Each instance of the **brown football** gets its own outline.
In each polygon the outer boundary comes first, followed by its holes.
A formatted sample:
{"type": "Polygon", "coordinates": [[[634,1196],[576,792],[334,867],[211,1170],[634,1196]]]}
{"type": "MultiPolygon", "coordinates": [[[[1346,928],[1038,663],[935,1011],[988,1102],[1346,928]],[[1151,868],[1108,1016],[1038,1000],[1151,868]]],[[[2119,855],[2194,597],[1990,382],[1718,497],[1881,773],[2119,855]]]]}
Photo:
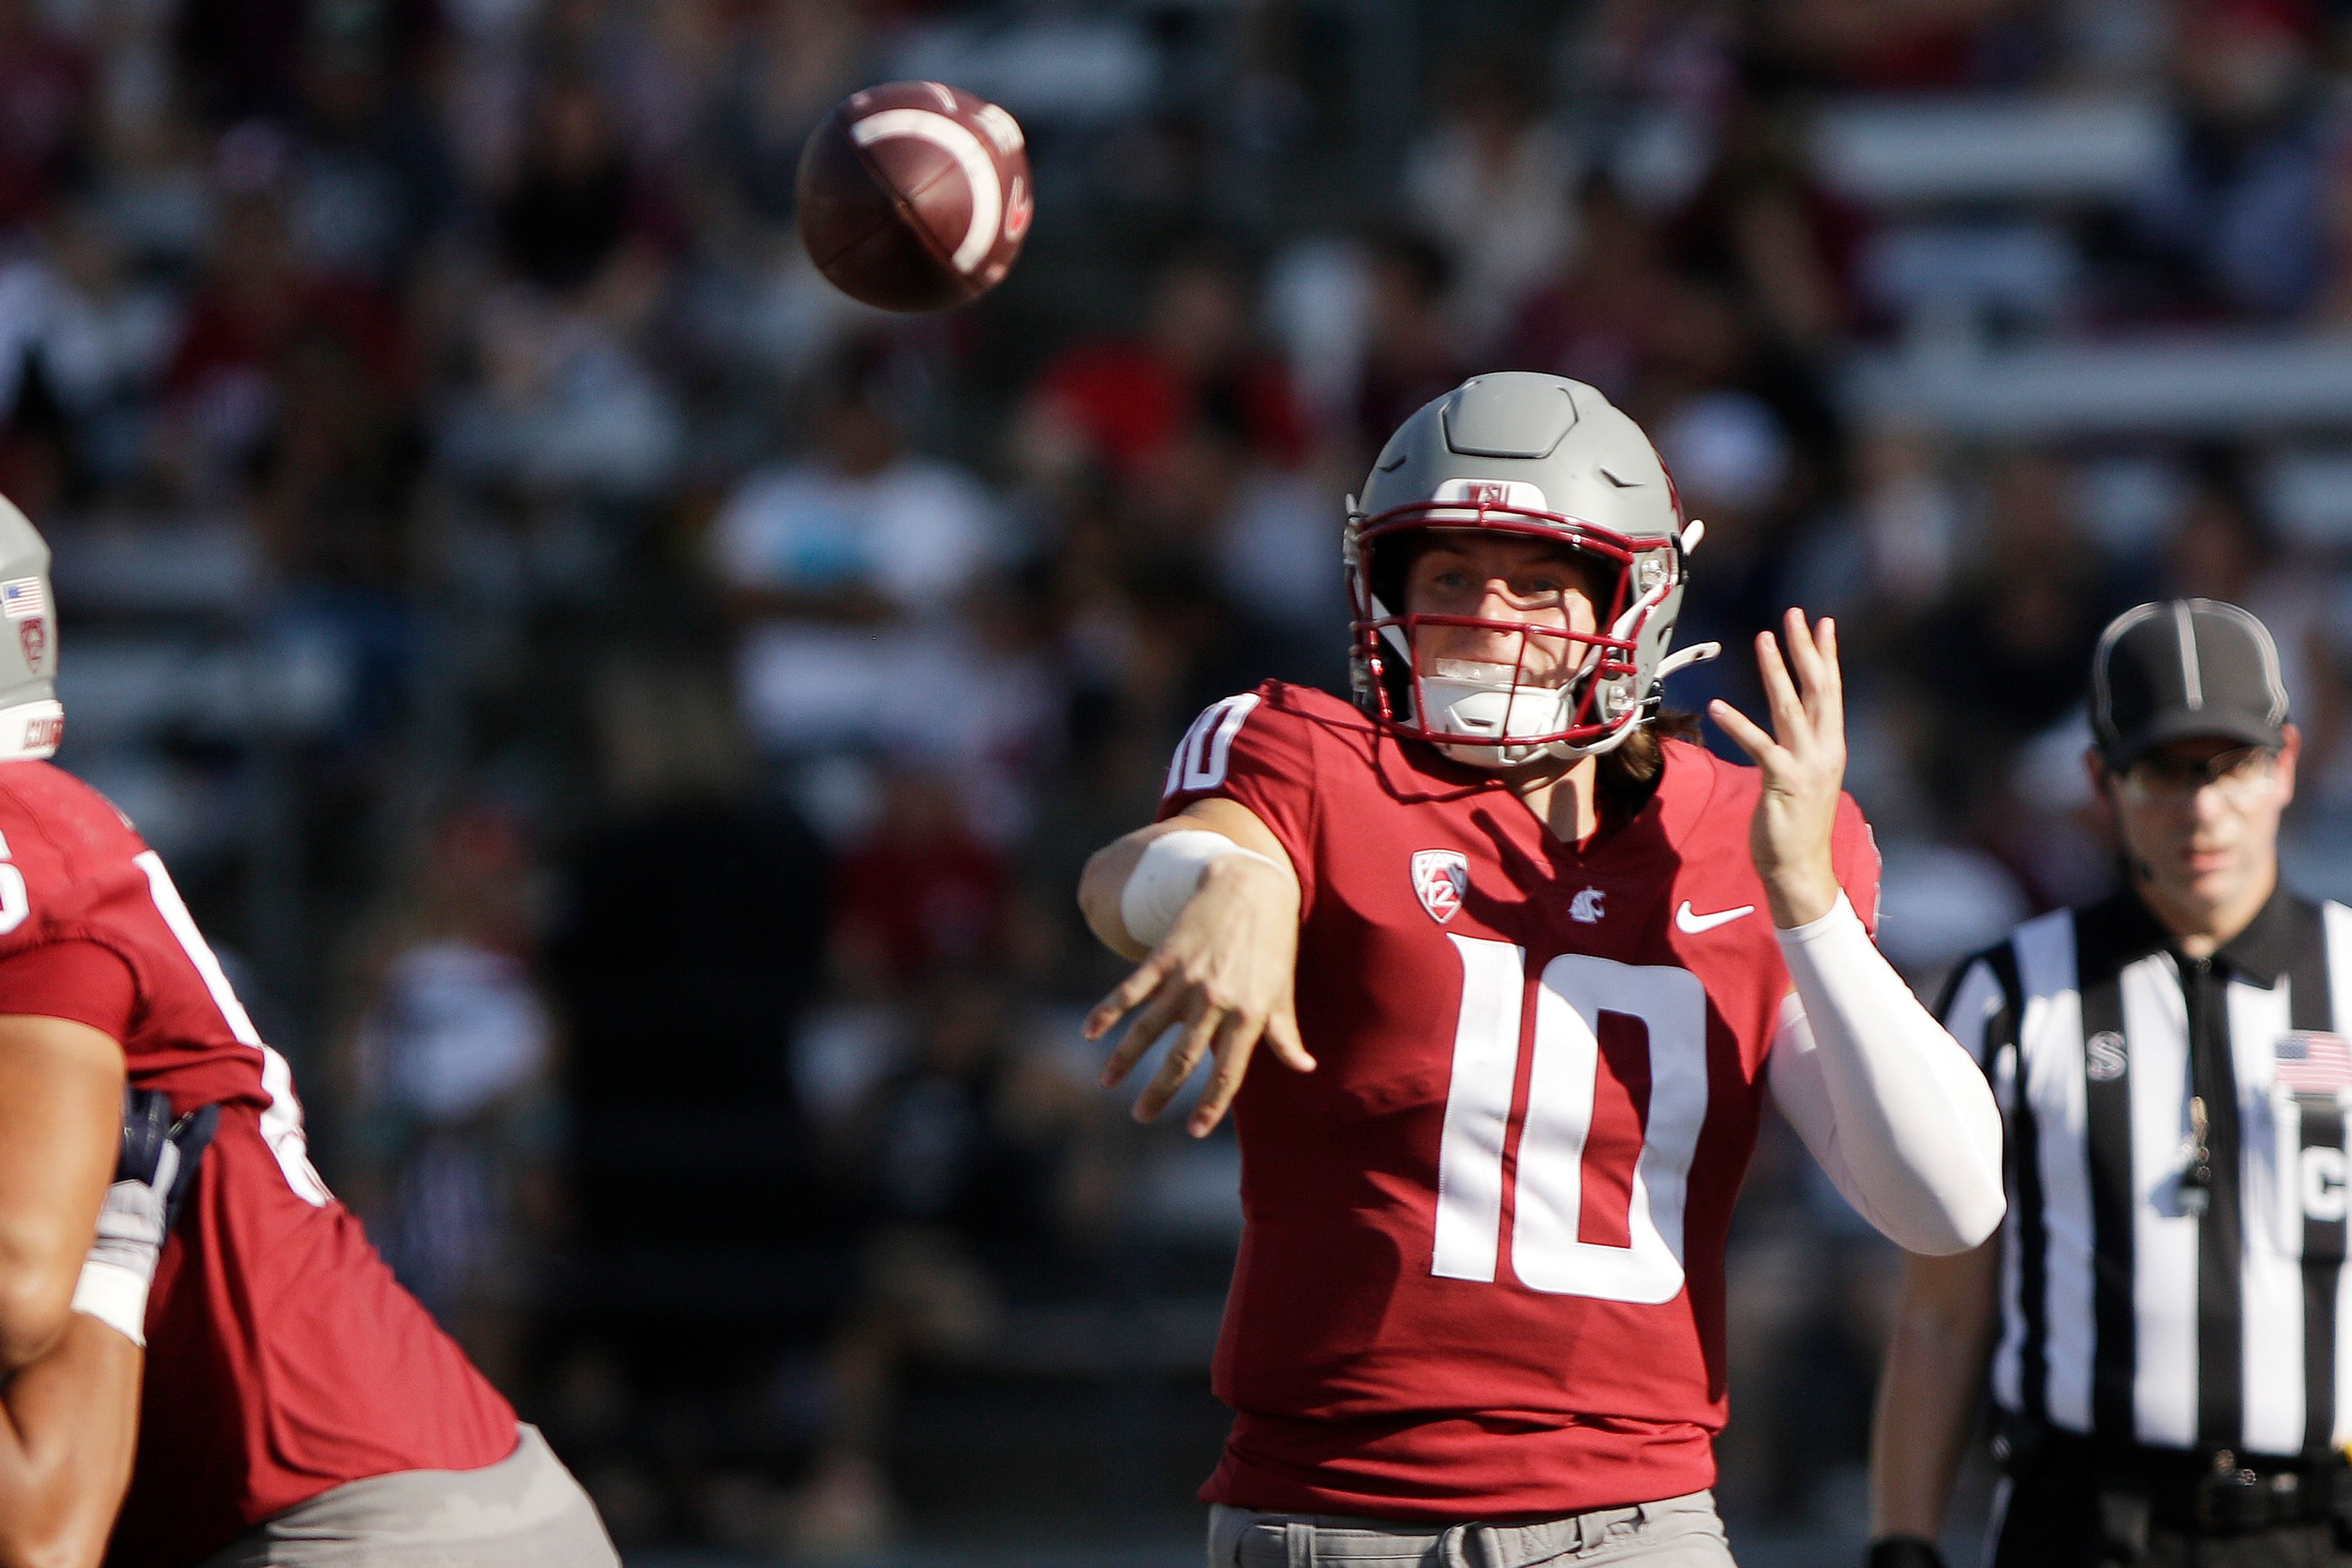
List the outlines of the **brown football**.
{"type": "Polygon", "coordinates": [[[1018,254],[1033,216],[1033,193],[1023,132],[1005,110],[959,89],[929,81],[887,83],[855,93],[837,105],[810,136],[797,174],[798,225],[807,251],[822,274],[848,295],[870,305],[898,311],[934,311],[967,303],[1000,282],[1018,254]]]}

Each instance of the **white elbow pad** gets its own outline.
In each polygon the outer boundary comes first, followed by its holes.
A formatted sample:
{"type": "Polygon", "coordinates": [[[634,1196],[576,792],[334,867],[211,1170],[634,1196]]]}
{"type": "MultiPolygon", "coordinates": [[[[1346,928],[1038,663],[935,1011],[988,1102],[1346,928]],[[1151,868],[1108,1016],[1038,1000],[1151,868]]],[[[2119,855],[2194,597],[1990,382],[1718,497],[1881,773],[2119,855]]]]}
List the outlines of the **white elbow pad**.
{"type": "Polygon", "coordinates": [[[1243,847],[1218,832],[1197,829],[1183,829],[1156,837],[1148,844],[1121,891],[1120,918],[1129,936],[1144,946],[1158,948],[1196,891],[1210,863],[1228,856],[1242,856],[1273,866],[1271,858],[1243,847]]]}

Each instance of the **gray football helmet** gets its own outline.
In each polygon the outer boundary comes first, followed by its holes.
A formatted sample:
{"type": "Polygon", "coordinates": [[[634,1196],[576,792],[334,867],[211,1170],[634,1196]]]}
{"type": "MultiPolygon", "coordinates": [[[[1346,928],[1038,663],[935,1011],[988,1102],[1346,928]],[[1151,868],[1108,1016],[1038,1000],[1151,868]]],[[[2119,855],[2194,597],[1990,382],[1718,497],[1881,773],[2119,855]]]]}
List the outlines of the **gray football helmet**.
{"type": "Polygon", "coordinates": [[[50,552],[42,537],[16,507],[0,497],[0,620],[14,635],[0,634],[0,762],[47,758],[54,752],[62,735],[63,713],[53,689],[58,662],[57,620],[49,584],[50,552]]]}
{"type": "Polygon", "coordinates": [[[1489,768],[1511,768],[1543,756],[1570,758],[1603,752],[1623,742],[1656,707],[1664,677],[1720,651],[1715,643],[1668,655],[1690,553],[1703,528],[1685,521],[1673,481],[1645,434],[1591,385],[1554,376],[1508,371],[1475,377],[1412,415],[1382,448],[1360,498],[1349,497],[1344,551],[1353,616],[1352,669],[1356,700],[1371,716],[1404,737],[1428,742],[1457,760],[1489,768]],[[1475,529],[1560,542],[1604,568],[1591,634],[1462,616],[1407,613],[1402,595],[1414,540],[1425,531],[1475,529]],[[1517,667],[1441,660],[1427,669],[1413,652],[1417,631],[1434,625],[1515,633],[1519,649],[1517,667]],[[1528,649],[1553,638],[1563,652],[1555,685],[1528,679],[1528,649]]]}

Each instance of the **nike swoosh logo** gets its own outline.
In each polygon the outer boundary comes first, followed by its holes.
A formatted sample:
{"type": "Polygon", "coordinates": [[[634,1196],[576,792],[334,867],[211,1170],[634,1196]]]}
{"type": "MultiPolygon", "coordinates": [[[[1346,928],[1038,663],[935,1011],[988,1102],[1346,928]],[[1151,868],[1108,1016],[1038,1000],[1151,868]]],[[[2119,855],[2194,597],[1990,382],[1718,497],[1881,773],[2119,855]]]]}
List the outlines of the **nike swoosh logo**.
{"type": "Polygon", "coordinates": [[[1694,934],[1701,933],[1745,917],[1754,912],[1755,906],[1748,905],[1707,915],[1695,915],[1690,901],[1685,900],[1676,911],[1675,923],[1683,932],[1694,934]]]}

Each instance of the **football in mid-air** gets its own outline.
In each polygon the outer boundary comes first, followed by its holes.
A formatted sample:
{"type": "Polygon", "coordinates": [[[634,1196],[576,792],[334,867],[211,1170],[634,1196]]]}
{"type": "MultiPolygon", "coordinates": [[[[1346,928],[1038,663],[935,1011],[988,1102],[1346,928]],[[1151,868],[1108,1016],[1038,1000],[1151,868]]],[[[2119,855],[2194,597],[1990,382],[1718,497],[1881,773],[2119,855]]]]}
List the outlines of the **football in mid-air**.
{"type": "Polygon", "coordinates": [[[843,291],[867,304],[897,311],[934,311],[967,303],[993,287],[1009,270],[1029,229],[1034,195],[1023,132],[1007,110],[964,91],[931,81],[887,83],[855,93],[835,106],[812,134],[798,166],[796,203],[801,237],[819,272],[843,291]]]}

